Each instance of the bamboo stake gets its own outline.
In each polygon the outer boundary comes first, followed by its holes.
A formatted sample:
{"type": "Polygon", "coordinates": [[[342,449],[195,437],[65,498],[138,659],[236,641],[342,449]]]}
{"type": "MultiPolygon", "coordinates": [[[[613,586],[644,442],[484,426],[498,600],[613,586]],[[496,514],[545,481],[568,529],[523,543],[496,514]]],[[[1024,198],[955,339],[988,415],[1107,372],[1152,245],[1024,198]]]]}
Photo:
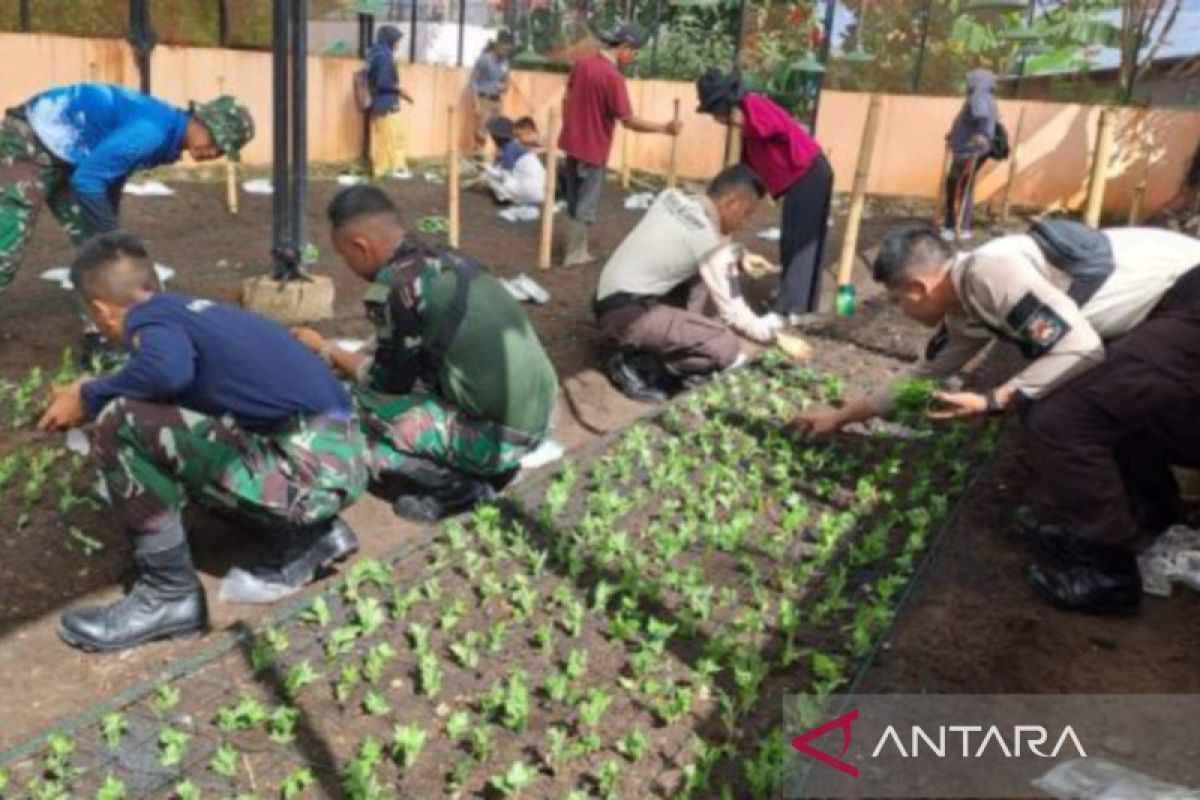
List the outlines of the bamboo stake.
{"type": "Polygon", "coordinates": [[[937,193],[937,198],[934,211],[934,226],[940,228],[943,224],[943,220],[945,205],[947,201],[946,190],[947,177],[951,159],[951,151],[948,144],[943,153],[943,158],[938,176],[937,193]]]}
{"type": "Polygon", "coordinates": [[[621,158],[619,179],[622,190],[629,191],[631,181],[630,144],[630,133],[628,128],[622,128],[621,133],[621,158]]]}
{"type": "Polygon", "coordinates": [[[458,248],[460,244],[460,219],[459,152],[459,132],[457,124],[457,110],[454,104],[450,104],[448,111],[448,162],[447,167],[448,215],[447,233],[448,243],[451,248],[458,248]]]}
{"type": "MultiPolygon", "coordinates": [[[[671,136],[670,153],[670,157],[666,184],[667,188],[674,189],[677,184],[677,163],[679,138],[678,134],[671,136]]],[[[680,119],[680,99],[675,97],[674,104],[674,122],[678,123],[680,119]]]]}
{"type": "Polygon", "coordinates": [[[1009,219],[1011,207],[1011,193],[1019,168],[1020,147],[1026,112],[1026,107],[1021,107],[1012,140],[1007,179],[1002,194],[1000,220],[1001,224],[1006,223],[1009,219]]]}
{"type": "Polygon", "coordinates": [[[1130,227],[1138,224],[1148,184],[1151,157],[1149,140],[1145,130],[1148,112],[1144,109],[1139,112],[1135,130],[1138,152],[1137,182],[1134,188],[1128,220],[1130,227]]]}
{"type": "Polygon", "coordinates": [[[556,118],[556,111],[551,107],[547,127],[548,139],[544,194],[541,213],[541,222],[538,263],[539,269],[550,269],[551,262],[557,181],[556,181],[558,149],[558,138],[555,130],[556,118]]]}
{"type": "Polygon", "coordinates": [[[1108,167],[1113,147],[1112,126],[1113,111],[1109,109],[1102,109],[1099,121],[1086,205],[1085,223],[1094,228],[1099,228],[1105,190],[1108,176],[1108,167]]]}
{"type": "Polygon", "coordinates": [[[865,204],[867,183],[879,125],[882,102],[881,95],[871,95],[870,103],[860,145],[853,186],[838,272],[838,289],[841,294],[845,287],[852,287],[851,278],[859,233],[861,219],[865,204]]]}
{"type": "MultiPolygon", "coordinates": [[[[226,197],[228,214],[236,216],[239,212],[239,195],[236,163],[226,158],[226,197]]],[[[224,76],[218,76],[218,95],[224,95],[225,80],[224,76]]]]}
{"type": "Polygon", "coordinates": [[[737,126],[730,126],[724,165],[728,166],[731,164],[740,162],[741,158],[742,140],[742,135],[741,128],[737,126]]]}

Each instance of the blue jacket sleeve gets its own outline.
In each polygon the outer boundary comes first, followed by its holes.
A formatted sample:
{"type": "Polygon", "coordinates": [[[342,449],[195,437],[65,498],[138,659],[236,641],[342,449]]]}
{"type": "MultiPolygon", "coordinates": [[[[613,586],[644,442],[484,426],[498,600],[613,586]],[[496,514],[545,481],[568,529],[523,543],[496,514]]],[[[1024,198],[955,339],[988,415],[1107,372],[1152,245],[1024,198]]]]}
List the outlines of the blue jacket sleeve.
{"type": "Polygon", "coordinates": [[[93,418],[99,414],[110,400],[120,397],[138,400],[165,401],[173,399],[192,382],[195,372],[195,351],[189,338],[178,327],[162,324],[148,324],[134,331],[134,350],[129,362],[120,372],[84,384],[81,393],[88,414],[93,418]]]}
{"type": "Polygon", "coordinates": [[[127,176],[142,166],[154,163],[164,144],[165,132],[151,122],[139,121],[121,126],[106,137],[84,158],[77,163],[71,175],[70,185],[84,213],[84,218],[91,234],[117,228],[117,211],[107,196],[109,189],[125,180],[127,176]]]}

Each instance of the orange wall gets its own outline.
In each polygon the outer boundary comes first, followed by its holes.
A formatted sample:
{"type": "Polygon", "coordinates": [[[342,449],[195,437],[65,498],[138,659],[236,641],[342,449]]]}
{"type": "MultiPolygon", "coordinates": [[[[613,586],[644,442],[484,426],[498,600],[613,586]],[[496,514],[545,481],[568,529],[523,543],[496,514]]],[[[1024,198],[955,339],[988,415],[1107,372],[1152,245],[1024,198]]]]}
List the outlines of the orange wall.
{"type": "MultiPolygon", "coordinates": [[[[1012,194],[1015,203],[1039,207],[1079,208],[1085,198],[1089,159],[1100,109],[1096,107],[1029,101],[1001,101],[1001,117],[1014,135],[1019,107],[1026,108],[1018,177],[1012,194]]],[[[271,60],[269,54],[218,49],[156,47],[152,67],[154,93],[179,104],[213,95],[222,87],[251,106],[259,133],[244,155],[247,163],[269,163],[271,136],[271,60]]],[[[869,187],[873,194],[935,198],[944,136],[961,102],[958,98],[886,96],[869,187]]],[[[0,107],[10,106],[51,85],[94,79],[136,86],[137,72],[126,44],[122,41],[0,33],[0,58],[9,66],[0,85],[0,107]]],[[[350,95],[351,76],[359,64],[352,58],[310,57],[309,62],[309,154],[314,161],[348,161],[358,156],[360,123],[350,95]]],[[[459,134],[464,145],[470,141],[469,98],[465,92],[466,70],[432,65],[405,65],[401,81],[416,99],[415,107],[406,107],[410,156],[420,158],[438,157],[446,153],[449,104],[460,104],[459,134]]],[[[720,168],[725,146],[725,129],[695,113],[695,93],[691,84],[662,81],[629,81],[634,113],[655,121],[669,120],[678,97],[684,126],[676,158],[680,176],[704,180],[720,168]]],[[[1145,207],[1152,209],[1168,201],[1177,191],[1200,133],[1200,112],[1166,109],[1149,113],[1144,129],[1153,154],[1145,207]]],[[[823,95],[817,135],[831,157],[841,192],[850,187],[869,95],[829,91],[823,95]]],[[[534,116],[545,133],[549,112],[558,108],[565,85],[563,74],[515,73],[505,104],[507,114],[534,116]]],[[[1120,110],[1106,210],[1117,212],[1127,209],[1135,180],[1135,109],[1120,110]]],[[[629,134],[629,157],[633,169],[665,174],[670,159],[670,139],[657,135],[629,134]]],[[[1007,164],[988,164],[980,178],[980,194],[985,199],[999,193],[1007,176],[1007,164]]],[[[625,133],[618,132],[609,166],[620,167],[625,133]]]]}

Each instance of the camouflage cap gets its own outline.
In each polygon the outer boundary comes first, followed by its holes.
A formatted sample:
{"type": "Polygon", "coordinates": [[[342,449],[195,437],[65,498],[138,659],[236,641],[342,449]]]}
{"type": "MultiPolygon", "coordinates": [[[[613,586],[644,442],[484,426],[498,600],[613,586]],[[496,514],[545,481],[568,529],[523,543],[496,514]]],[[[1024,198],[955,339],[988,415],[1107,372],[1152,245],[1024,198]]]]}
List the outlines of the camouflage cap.
{"type": "Polygon", "coordinates": [[[232,96],[224,95],[205,103],[193,102],[190,107],[191,114],[208,128],[216,144],[231,161],[240,161],[240,150],[253,138],[255,131],[253,119],[247,107],[237,102],[232,96]]]}

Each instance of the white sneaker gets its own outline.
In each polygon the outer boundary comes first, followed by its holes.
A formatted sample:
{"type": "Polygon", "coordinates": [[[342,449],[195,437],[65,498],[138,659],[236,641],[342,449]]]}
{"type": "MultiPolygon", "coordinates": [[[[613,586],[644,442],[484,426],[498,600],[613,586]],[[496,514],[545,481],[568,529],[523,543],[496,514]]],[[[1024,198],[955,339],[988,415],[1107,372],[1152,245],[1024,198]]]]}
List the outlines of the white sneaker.
{"type": "Polygon", "coordinates": [[[777,332],[786,328],[788,324],[788,320],[776,312],[769,312],[762,317],[769,330],[773,333],[777,332]]]}
{"type": "Polygon", "coordinates": [[[951,243],[955,241],[955,234],[952,228],[943,228],[940,232],[940,238],[944,241],[951,243]]]}
{"type": "Polygon", "coordinates": [[[515,278],[511,280],[512,284],[526,295],[535,304],[542,305],[548,302],[551,298],[550,293],[543,287],[535,281],[526,273],[521,273],[515,278]]]}
{"type": "Polygon", "coordinates": [[[389,177],[396,180],[408,180],[413,177],[413,173],[407,169],[400,169],[392,172],[389,177]]]}
{"type": "Polygon", "coordinates": [[[502,278],[498,280],[504,288],[508,291],[513,298],[519,302],[525,302],[532,299],[520,285],[513,279],[502,278]]]}
{"type": "Polygon", "coordinates": [[[960,241],[971,241],[973,238],[973,233],[969,230],[965,230],[960,233],[959,237],[960,241]]]}

